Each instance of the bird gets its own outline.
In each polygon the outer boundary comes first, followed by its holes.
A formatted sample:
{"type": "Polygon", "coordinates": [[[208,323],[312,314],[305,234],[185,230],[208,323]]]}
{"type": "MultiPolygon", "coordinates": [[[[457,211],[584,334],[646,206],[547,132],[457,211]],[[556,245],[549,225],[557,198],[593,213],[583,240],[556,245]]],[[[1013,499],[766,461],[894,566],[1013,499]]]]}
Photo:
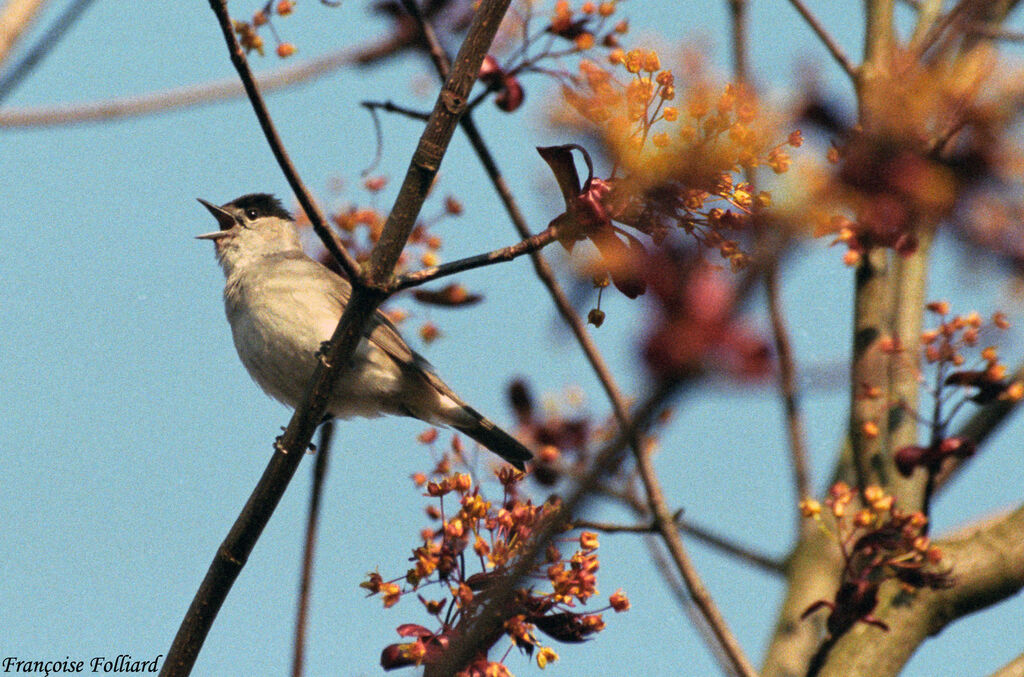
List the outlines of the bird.
{"type": "MultiPolygon", "coordinates": [[[[330,340],[353,290],[349,281],[303,252],[293,217],[277,198],[267,193],[251,193],[219,206],[202,199],[197,199],[217,220],[219,230],[195,237],[214,242],[216,256],[226,278],[222,297],[236,350],[249,375],[268,395],[293,408],[297,407],[311,379],[323,344],[330,340]]],[[[409,347],[394,324],[378,309],[371,320],[347,370],[330,395],[326,413],[329,418],[373,417],[395,415],[412,417],[464,433],[521,471],[533,455],[523,444],[464,402],[438,375],[427,360],[409,347]]]]}

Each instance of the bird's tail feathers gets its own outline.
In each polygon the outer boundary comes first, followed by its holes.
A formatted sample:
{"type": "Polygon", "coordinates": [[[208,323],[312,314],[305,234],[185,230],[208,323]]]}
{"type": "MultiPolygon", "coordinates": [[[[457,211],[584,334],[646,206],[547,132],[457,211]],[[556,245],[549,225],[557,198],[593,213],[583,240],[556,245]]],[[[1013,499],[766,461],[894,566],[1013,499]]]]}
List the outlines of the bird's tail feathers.
{"type": "Polygon", "coordinates": [[[464,405],[463,409],[470,421],[462,420],[449,424],[455,429],[465,434],[493,452],[518,469],[523,471],[525,462],[533,458],[532,453],[521,443],[505,431],[470,407],[464,405]]]}

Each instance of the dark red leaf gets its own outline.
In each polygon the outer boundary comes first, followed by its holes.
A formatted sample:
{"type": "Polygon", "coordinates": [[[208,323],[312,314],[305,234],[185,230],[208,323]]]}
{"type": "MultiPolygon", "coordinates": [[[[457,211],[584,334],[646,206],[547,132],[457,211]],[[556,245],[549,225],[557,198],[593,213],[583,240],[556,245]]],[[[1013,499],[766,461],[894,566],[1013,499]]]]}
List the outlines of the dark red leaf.
{"type": "Polygon", "coordinates": [[[423,626],[409,623],[398,626],[396,633],[403,637],[412,637],[425,638],[432,637],[434,633],[423,626]]]}
{"type": "Polygon", "coordinates": [[[503,81],[501,89],[495,98],[495,104],[501,110],[507,112],[512,112],[518,109],[523,104],[525,97],[525,91],[517,78],[513,77],[506,77],[503,81]]]}

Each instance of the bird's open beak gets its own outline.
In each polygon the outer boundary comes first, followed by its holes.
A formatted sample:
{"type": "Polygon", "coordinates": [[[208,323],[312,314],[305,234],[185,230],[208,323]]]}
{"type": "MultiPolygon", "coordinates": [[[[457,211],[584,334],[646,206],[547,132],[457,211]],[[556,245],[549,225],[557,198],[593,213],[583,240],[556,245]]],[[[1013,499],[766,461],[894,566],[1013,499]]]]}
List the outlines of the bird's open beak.
{"type": "Polygon", "coordinates": [[[228,231],[236,225],[236,221],[230,213],[211,203],[200,198],[196,199],[209,210],[217,220],[221,230],[196,236],[196,239],[203,239],[216,240],[228,235],[228,231]]]}

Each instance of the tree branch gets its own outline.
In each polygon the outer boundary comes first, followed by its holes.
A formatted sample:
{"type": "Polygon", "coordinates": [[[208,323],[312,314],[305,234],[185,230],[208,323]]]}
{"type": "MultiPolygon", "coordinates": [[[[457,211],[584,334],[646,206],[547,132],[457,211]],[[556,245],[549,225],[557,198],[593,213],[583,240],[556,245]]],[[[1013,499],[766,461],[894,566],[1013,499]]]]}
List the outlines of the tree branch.
{"type": "MultiPolygon", "coordinates": [[[[1000,427],[1010,416],[1018,411],[1022,401],[1002,400],[997,399],[981,408],[956,431],[954,435],[974,441],[980,448],[986,439],[1000,427]]],[[[944,487],[970,462],[972,457],[958,459],[945,465],[935,477],[934,482],[934,491],[938,491],[944,487]]],[[[1024,380],[1024,363],[1018,367],[1010,378],[1011,381],[1024,380]]]]}
{"type": "MultiPolygon", "coordinates": [[[[690,560],[663,495],[659,481],[638,437],[634,436],[630,442],[648,499],[654,521],[685,583],[729,661],[739,674],[748,676],[757,674],[708,594],[690,560]]],[[[536,272],[549,291],[563,318],[569,325],[611,401],[615,416],[622,431],[637,430],[631,421],[625,403],[609,370],[578,315],[572,307],[550,269],[538,251],[531,254],[536,272]]],[[[462,126],[505,206],[515,226],[523,238],[530,238],[530,231],[492,155],[483,140],[471,117],[468,113],[462,120],[462,126]]],[[[414,6],[412,12],[428,42],[438,74],[444,78],[448,60],[429,25],[414,6]]],[[[462,663],[445,661],[445,665],[456,667],[462,663]]],[[[414,0],[403,0],[407,4],[414,0]]]]}
{"type": "Polygon", "coordinates": [[[823,44],[840,67],[852,80],[857,81],[857,68],[846,55],[835,39],[809,9],[802,0],[789,0],[794,7],[823,44]]]}
{"type": "Polygon", "coordinates": [[[521,581],[528,576],[551,540],[565,530],[566,526],[579,511],[602,477],[619,462],[620,456],[632,439],[645,430],[655,421],[657,415],[683,384],[679,381],[667,381],[658,385],[635,410],[628,427],[620,430],[595,456],[590,466],[562,501],[558,510],[538,527],[517,558],[510,570],[490,587],[485,601],[463,633],[455,636],[439,662],[427,667],[423,677],[445,677],[455,674],[477,655],[478,647],[500,627],[505,620],[501,612],[514,597],[521,581]]]}
{"type": "Polygon", "coordinates": [[[882,248],[874,248],[865,254],[855,273],[853,340],[850,380],[850,436],[858,486],[862,489],[873,484],[887,486],[890,473],[885,460],[883,442],[887,439],[888,419],[888,356],[879,349],[879,342],[888,334],[889,311],[889,287],[888,252],[882,248]]]}
{"type": "MultiPolygon", "coordinates": [[[[510,0],[481,0],[451,75],[440,93],[431,118],[421,138],[396,201],[372,254],[368,284],[358,277],[352,279],[353,291],[326,351],[322,356],[301,403],[296,409],[283,435],[276,441],[274,453],[267,468],[215,557],[168,652],[161,674],[165,677],[189,674],[218,611],[292,478],[316,428],[323,416],[331,393],[359,343],[363,340],[365,328],[385,296],[380,290],[390,277],[449,142],[469,91],[510,0]]],[[[226,10],[226,0],[210,0],[229,45],[236,45],[226,10]]]]}
{"type": "Polygon", "coordinates": [[[310,500],[304,544],[296,620],[293,649],[292,677],[302,677],[304,672],[306,631],[308,622],[314,555],[317,537],[322,490],[331,451],[330,447],[334,430],[334,420],[329,420],[321,425],[312,477],[310,500]]]}
{"type": "Polygon", "coordinates": [[[273,154],[308,218],[315,232],[351,281],[361,275],[359,263],[337,242],[327,225],[325,217],[311,197],[287,153],[274,125],[247,61],[246,54],[236,38],[226,6],[226,0],[210,0],[219,21],[224,38],[228,46],[230,56],[273,154]]]}
{"type": "MultiPolygon", "coordinates": [[[[91,122],[108,122],[236,99],[247,95],[244,87],[235,77],[127,97],[75,104],[65,103],[43,106],[0,110],[0,128],[25,128],[70,125],[91,122]]],[[[261,73],[255,79],[261,91],[270,92],[318,78],[346,65],[367,65],[392,55],[410,46],[413,33],[409,30],[400,27],[385,39],[354,48],[341,49],[316,58],[261,73]]]]}
{"type": "Polygon", "coordinates": [[[967,532],[937,543],[943,553],[943,561],[950,564],[957,584],[945,590],[921,590],[909,597],[892,580],[883,586],[876,615],[890,626],[889,633],[860,623],[837,642],[820,673],[822,677],[885,677],[897,674],[921,643],[957,619],[1005,599],[1024,588],[1024,506],[1009,514],[972,528],[967,532]]]}
{"type": "MultiPolygon", "coordinates": [[[[68,30],[75,24],[93,0],[76,0],[71,4],[66,6],[62,12],[36,41],[24,56],[12,67],[5,70],[0,81],[0,103],[7,99],[14,90],[59,43],[68,30]]],[[[0,62],[3,61],[3,48],[0,46],[0,62]]],[[[4,28],[0,27],[0,33],[4,28]]]]}
{"type": "Polygon", "coordinates": [[[1009,663],[992,674],[991,677],[1020,677],[1020,675],[1024,674],[1024,652],[1009,663]]]}
{"type": "Polygon", "coordinates": [[[392,293],[457,273],[500,262],[509,261],[522,255],[535,252],[553,242],[557,237],[557,229],[550,225],[547,229],[516,244],[486,253],[405,274],[393,280],[388,289],[392,293]]]}
{"type": "Polygon", "coordinates": [[[393,112],[425,123],[429,118],[429,114],[425,113],[398,105],[390,101],[381,102],[367,101],[363,101],[360,105],[370,110],[380,109],[386,112],[393,112]]]}
{"type": "MultiPolygon", "coordinates": [[[[917,418],[907,412],[917,412],[919,406],[921,337],[926,298],[929,262],[934,228],[929,222],[918,227],[918,249],[908,257],[896,257],[894,278],[892,335],[899,341],[902,352],[900,358],[889,360],[888,388],[891,406],[888,410],[889,460],[893,452],[905,446],[916,444],[918,440],[917,418]]],[[[928,502],[926,473],[922,471],[907,479],[897,472],[891,474],[890,491],[898,498],[901,509],[928,511],[928,502]]]]}

